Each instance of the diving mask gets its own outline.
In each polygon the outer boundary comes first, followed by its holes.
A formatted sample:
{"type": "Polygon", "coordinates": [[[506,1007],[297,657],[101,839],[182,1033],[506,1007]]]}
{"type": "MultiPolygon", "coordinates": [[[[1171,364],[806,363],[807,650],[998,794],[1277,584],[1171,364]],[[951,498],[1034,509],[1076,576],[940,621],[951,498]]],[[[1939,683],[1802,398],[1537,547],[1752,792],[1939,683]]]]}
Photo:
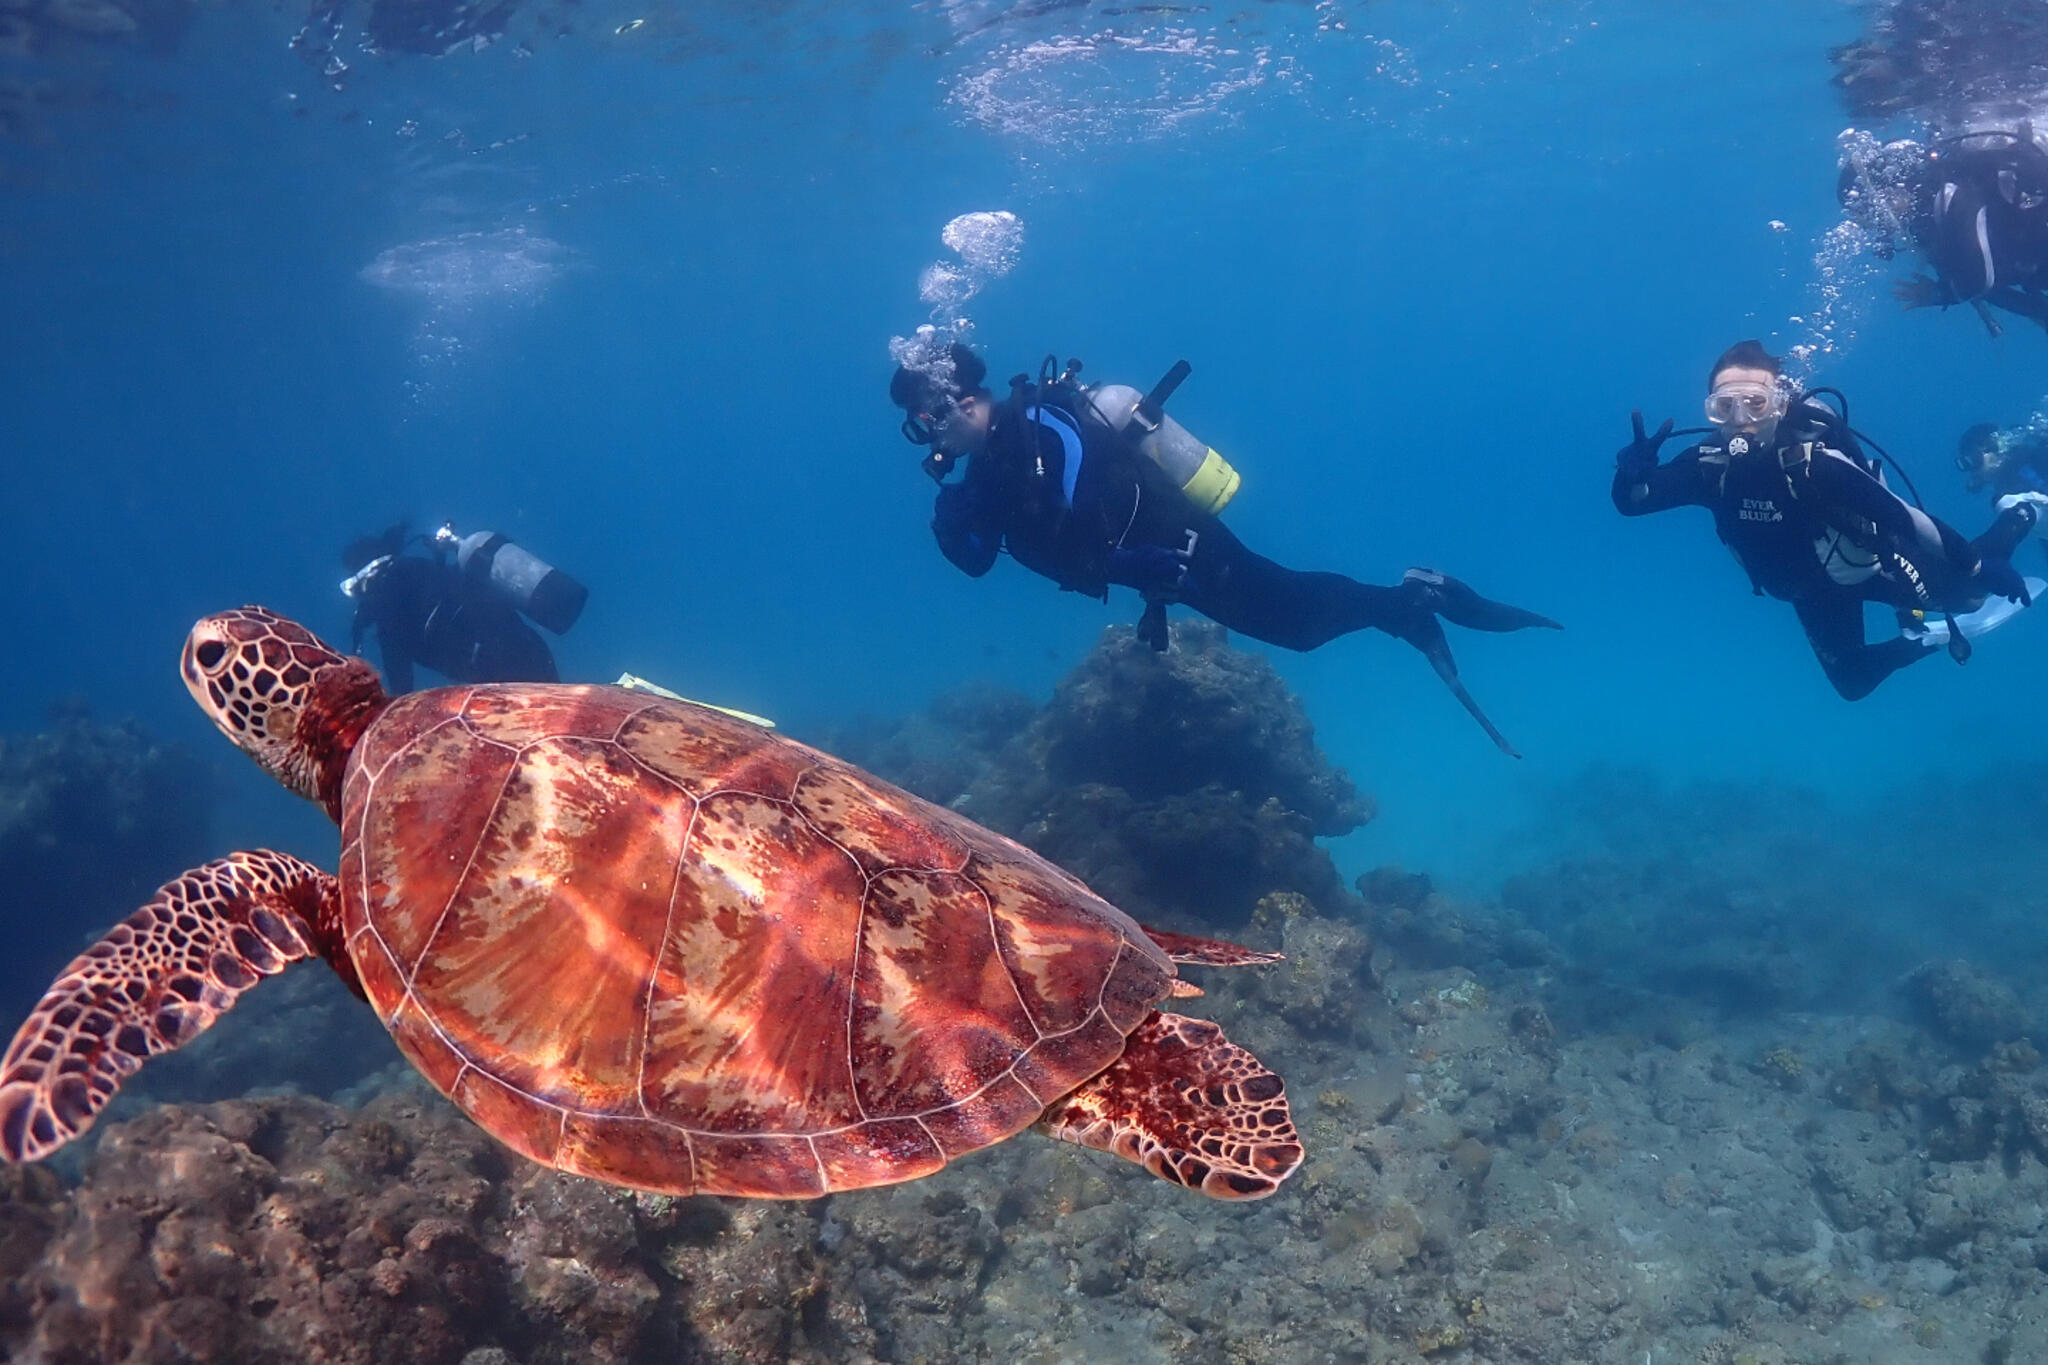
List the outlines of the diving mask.
{"type": "Polygon", "coordinates": [[[371,560],[340,584],[340,588],[346,597],[353,601],[358,600],[366,593],[370,584],[379,573],[393,561],[394,555],[385,554],[371,560]]]}
{"type": "Polygon", "coordinates": [[[2005,431],[1993,431],[1985,434],[1981,440],[1967,444],[1960,449],[1955,461],[1958,471],[1967,474],[1995,470],[2005,463],[2012,444],[2012,437],[2005,431]]]}
{"type": "Polygon", "coordinates": [[[1778,385],[1751,381],[1735,381],[1716,387],[1705,400],[1705,414],[1710,422],[1719,427],[1735,427],[1758,424],[1781,417],[1786,410],[1786,395],[1778,385]]]}
{"type": "Polygon", "coordinates": [[[907,441],[915,445],[930,446],[936,441],[939,429],[950,419],[957,407],[957,401],[949,397],[939,396],[930,405],[933,410],[906,414],[901,429],[907,441]]]}

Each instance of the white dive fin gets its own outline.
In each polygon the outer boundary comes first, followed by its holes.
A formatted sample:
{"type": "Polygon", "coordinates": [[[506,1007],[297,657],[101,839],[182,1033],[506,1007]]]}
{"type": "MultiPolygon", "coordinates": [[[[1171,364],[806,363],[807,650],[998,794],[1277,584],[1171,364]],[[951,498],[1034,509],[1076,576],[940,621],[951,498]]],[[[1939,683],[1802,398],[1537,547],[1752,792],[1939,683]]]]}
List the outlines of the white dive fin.
{"type": "Polygon", "coordinates": [[[775,725],[771,719],[738,709],[721,706],[688,698],[630,672],[623,672],[615,685],[626,689],[645,691],[662,697],[708,708],[765,728],[774,729],[775,725]]]}
{"type": "MultiPolygon", "coordinates": [[[[1993,598],[1976,611],[1958,616],[1956,620],[1966,638],[1974,639],[1995,629],[2025,610],[2021,604],[2004,598],[1993,598]]],[[[1947,619],[1942,617],[1928,617],[1902,627],[1902,633],[1909,637],[1937,645],[1946,644],[1950,633],[1947,619]]],[[[2048,589],[2048,580],[2029,576],[2024,580],[2030,595],[2038,601],[2048,589]]]]}

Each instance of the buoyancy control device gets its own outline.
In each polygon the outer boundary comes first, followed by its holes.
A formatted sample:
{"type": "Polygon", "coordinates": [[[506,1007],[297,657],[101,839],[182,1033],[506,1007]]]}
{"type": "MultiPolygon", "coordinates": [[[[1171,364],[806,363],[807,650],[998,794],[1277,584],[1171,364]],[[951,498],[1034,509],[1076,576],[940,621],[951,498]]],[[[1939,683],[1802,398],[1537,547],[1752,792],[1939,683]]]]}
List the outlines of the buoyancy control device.
{"type": "Polygon", "coordinates": [[[434,543],[442,549],[454,549],[458,570],[470,581],[556,635],[566,634],[578,618],[589,596],[586,586],[502,534],[488,531],[459,535],[450,524],[437,530],[434,543]]]}

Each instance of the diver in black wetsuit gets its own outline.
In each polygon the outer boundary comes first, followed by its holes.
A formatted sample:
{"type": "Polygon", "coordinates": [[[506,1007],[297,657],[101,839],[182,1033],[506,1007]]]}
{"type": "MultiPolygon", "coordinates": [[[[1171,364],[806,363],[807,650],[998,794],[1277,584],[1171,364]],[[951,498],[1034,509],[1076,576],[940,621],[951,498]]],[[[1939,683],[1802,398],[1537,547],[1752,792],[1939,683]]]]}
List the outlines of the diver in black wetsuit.
{"type": "Polygon", "coordinates": [[[366,632],[376,632],[385,686],[395,695],[412,690],[416,662],[457,683],[559,681],[550,647],[521,616],[522,609],[558,634],[566,632],[580,613],[588,590],[504,538],[486,533],[459,538],[446,526],[432,538],[406,536],[402,523],[378,536],[360,538],[343,551],[344,564],[352,570],[341,589],[356,606],[351,651],[359,651],[366,632]],[[423,542],[424,554],[407,553],[411,541],[423,542]]]}
{"type": "Polygon", "coordinates": [[[1993,306],[2048,327],[2048,161],[2048,156],[2024,122],[2017,130],[1985,130],[1943,140],[1930,149],[1908,140],[1889,144],[1864,161],[1853,155],[1842,166],[1837,195],[1851,216],[1892,236],[1901,227],[1926,258],[1935,275],[1917,274],[1894,283],[1894,296],[1908,309],[1971,303],[1995,336],[2001,331],[1986,309],[1993,306]]]}
{"type": "Polygon", "coordinates": [[[1755,592],[1792,603],[1816,656],[1841,697],[1862,699],[1895,670],[1934,652],[1937,646],[1913,630],[1874,645],[1864,639],[1863,604],[1871,600],[1897,608],[1904,623],[1949,616],[1948,648],[1961,662],[1969,648],[1952,617],[1975,610],[1992,594],[2026,603],[2027,589],[2008,557],[2033,526],[2034,509],[2023,505],[2002,512],[1975,542],[1897,497],[1855,456],[1853,439],[1820,416],[1825,405],[1801,398],[1795,408],[1777,361],[1756,341],[1743,341],[1726,351],[1710,371],[1707,410],[1715,434],[1664,464],[1657,457],[1674,423],[1646,435],[1640,412],[1633,415],[1635,438],[1619,452],[1611,494],[1615,507],[1627,517],[1683,506],[1710,509],[1719,536],[1750,576],[1755,592]]]}
{"type": "Polygon", "coordinates": [[[1988,490],[1998,497],[2029,494],[2048,494],[2048,439],[2038,430],[2003,431],[1992,423],[1981,423],[1968,428],[1959,439],[1956,466],[1965,477],[1966,490],[1975,493],[1988,490]]]}
{"type": "Polygon", "coordinates": [[[906,412],[904,435],[931,450],[924,467],[940,483],[932,526],[941,550],[961,571],[984,575],[1005,548],[1022,565],[1068,589],[1106,600],[1111,584],[1137,589],[1148,603],[1139,631],[1157,650],[1166,648],[1165,605],[1181,603],[1231,629],[1281,647],[1307,651],[1343,634],[1372,627],[1414,644],[1503,751],[1515,753],[1465,692],[1437,617],[1477,630],[1501,632],[1558,624],[1532,612],[1485,599],[1455,578],[1411,568],[1397,587],[1375,587],[1339,574],[1290,570],[1247,549],[1214,513],[1236,488],[1236,477],[1213,451],[1191,478],[1176,478],[1141,450],[1133,423],[1159,425],[1158,394],[1113,415],[1097,398],[1111,387],[1086,391],[1073,382],[1074,364],[1059,379],[1014,380],[1010,397],[999,403],[983,385],[985,365],[964,345],[953,343],[896,370],[890,398],[906,412]],[[968,465],[961,480],[945,481],[962,458],[968,465]]]}

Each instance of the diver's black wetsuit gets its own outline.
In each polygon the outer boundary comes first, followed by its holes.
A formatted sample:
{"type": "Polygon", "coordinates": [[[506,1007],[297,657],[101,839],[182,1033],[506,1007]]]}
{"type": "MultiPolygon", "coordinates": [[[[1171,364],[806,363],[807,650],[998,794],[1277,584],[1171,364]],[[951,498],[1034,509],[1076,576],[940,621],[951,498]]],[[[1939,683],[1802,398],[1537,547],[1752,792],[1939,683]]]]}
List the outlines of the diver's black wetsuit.
{"type": "Polygon", "coordinates": [[[1719,536],[1749,575],[1755,591],[1791,603],[1828,678],[1846,700],[1860,700],[1896,670],[1934,651],[1934,646],[1906,635],[1872,645],[1864,640],[1863,605],[1867,600],[1937,615],[1974,611],[1994,586],[2002,590],[2018,579],[2005,559],[2018,538],[2002,518],[1977,543],[1902,501],[1853,458],[1821,442],[1787,432],[1773,448],[1731,452],[1721,443],[1696,445],[1666,463],[1618,467],[1612,487],[1613,503],[1624,516],[1638,516],[1685,505],[1710,509],[1719,536]],[[1992,573],[1979,572],[1988,552],[1992,573]]]}
{"type": "Polygon", "coordinates": [[[1104,599],[1112,583],[1182,603],[1235,631],[1290,649],[1309,651],[1342,634],[1373,626],[1404,637],[1427,612],[1402,590],[1361,583],[1341,574],[1290,570],[1247,549],[1218,518],[1193,506],[1153,462],[1138,453],[1071,395],[1038,420],[1032,403],[1000,406],[984,455],[971,459],[964,479],[940,488],[932,527],[941,549],[955,565],[974,577],[985,574],[1005,547],[1018,562],[1069,590],[1104,599]],[[1069,441],[1062,437],[1061,420],[1076,418],[1082,459],[1067,500],[1069,441]]]}
{"type": "Polygon", "coordinates": [[[2048,279],[2048,155],[2030,141],[1986,135],[1930,157],[1917,196],[1919,211],[1910,229],[1937,274],[1942,305],[1978,300],[2048,325],[2048,298],[2040,291],[2048,279]]]}
{"type": "MultiPolygon", "coordinates": [[[[1338,573],[1292,570],[1251,551],[1216,517],[1195,507],[1156,464],[1129,446],[1083,394],[1066,387],[1048,390],[1043,403],[1028,386],[998,407],[986,446],[960,481],[940,486],[932,528],[946,558],[972,577],[986,574],[1004,548],[1023,565],[1067,589],[1106,599],[1111,584],[1136,588],[1153,604],[1177,602],[1250,637],[1293,650],[1310,651],[1338,636],[1372,626],[1420,648],[1460,700],[1505,751],[1514,752],[1463,691],[1437,616],[1474,629],[1500,632],[1557,624],[1537,614],[1483,598],[1455,579],[1412,569],[1398,588],[1365,584],[1338,573]]],[[[1153,643],[1164,648],[1163,622],[1153,643]]]]}
{"type": "Polygon", "coordinates": [[[550,648],[510,605],[493,599],[488,591],[467,582],[456,566],[441,559],[400,554],[369,579],[353,622],[354,647],[359,649],[366,630],[376,630],[386,688],[395,694],[412,690],[415,662],[457,683],[559,680],[550,648]]]}

